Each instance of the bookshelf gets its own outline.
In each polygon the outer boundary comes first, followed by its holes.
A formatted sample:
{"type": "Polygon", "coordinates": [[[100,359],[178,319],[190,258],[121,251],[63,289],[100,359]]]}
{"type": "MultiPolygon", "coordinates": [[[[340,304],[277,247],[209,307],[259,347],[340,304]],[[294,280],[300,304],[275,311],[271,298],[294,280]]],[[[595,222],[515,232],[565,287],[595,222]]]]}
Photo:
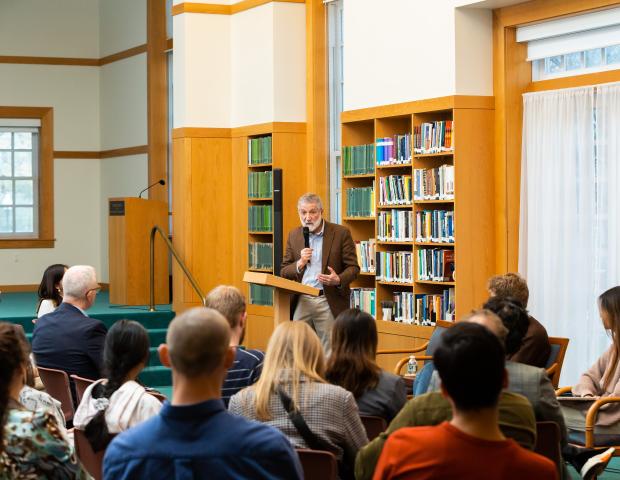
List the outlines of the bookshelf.
{"type": "MultiPolygon", "coordinates": [[[[344,112],[341,117],[343,153],[375,143],[374,171],[358,175],[342,174],[343,223],[349,228],[356,243],[373,242],[376,249],[375,272],[362,273],[352,285],[354,301],[375,316],[379,333],[379,349],[408,348],[422,344],[430,338],[436,322],[424,321],[422,314],[435,307],[443,311],[437,321],[455,320],[480,304],[487,298],[486,281],[493,272],[493,128],[494,114],[492,97],[451,96],[344,112]],[[360,210],[348,204],[354,197],[350,190],[374,186],[372,215],[354,215],[360,210]],[[391,321],[385,321],[382,309],[382,302],[394,302],[402,308],[390,308],[391,321]],[[451,261],[456,271],[452,277],[451,261]]],[[[384,368],[392,369],[395,360],[383,355],[379,360],[384,368]]]]}

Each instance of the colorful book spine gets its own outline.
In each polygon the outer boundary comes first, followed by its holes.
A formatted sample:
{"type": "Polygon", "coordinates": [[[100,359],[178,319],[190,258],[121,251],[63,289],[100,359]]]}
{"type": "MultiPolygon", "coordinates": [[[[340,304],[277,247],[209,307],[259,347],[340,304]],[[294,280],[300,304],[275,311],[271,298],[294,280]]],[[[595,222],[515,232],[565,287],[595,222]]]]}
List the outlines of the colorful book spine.
{"type": "Polygon", "coordinates": [[[405,165],[411,163],[411,134],[407,133],[408,134],[401,134],[390,137],[377,138],[375,143],[376,149],[376,162],[378,166],[395,165],[405,165]]]}
{"type": "Polygon", "coordinates": [[[368,313],[376,318],[376,290],[373,288],[352,288],[350,296],[350,308],[357,308],[368,313]]]}
{"type": "Polygon", "coordinates": [[[377,218],[377,237],[380,242],[408,242],[413,241],[413,213],[407,210],[394,209],[379,211],[377,218]]]}
{"type": "Polygon", "coordinates": [[[392,175],[379,178],[379,205],[407,205],[412,203],[412,177],[405,175],[392,175]]]}
{"type": "Polygon", "coordinates": [[[445,243],[454,243],[455,239],[454,234],[454,212],[450,210],[423,210],[416,212],[416,242],[422,242],[445,243]]]}
{"type": "Polygon", "coordinates": [[[362,273],[375,273],[376,242],[375,239],[370,239],[367,241],[355,241],[358,264],[362,273]]]}
{"type": "Polygon", "coordinates": [[[414,200],[450,200],[454,199],[455,190],[454,177],[454,165],[444,164],[439,167],[430,169],[414,169],[413,192],[414,200]]]}
{"type": "Polygon", "coordinates": [[[346,176],[363,175],[374,174],[375,167],[374,148],[374,144],[367,144],[369,145],[347,146],[342,146],[342,155],[343,175],[346,176]]]}
{"type": "Polygon", "coordinates": [[[448,282],[453,281],[453,274],[455,269],[454,250],[450,249],[430,248],[422,248],[417,251],[417,258],[418,264],[417,275],[417,279],[421,281],[448,282]]]}
{"type": "Polygon", "coordinates": [[[415,315],[414,324],[419,325],[434,326],[438,320],[449,321],[454,321],[455,303],[454,304],[455,292],[455,288],[445,289],[441,294],[415,294],[415,315]]]}
{"type": "Polygon", "coordinates": [[[263,243],[255,242],[248,245],[249,261],[248,261],[250,269],[268,270],[273,270],[273,243],[263,243]]]}
{"type": "Polygon", "coordinates": [[[454,122],[450,120],[446,121],[426,122],[418,126],[414,127],[414,154],[429,154],[447,152],[453,151],[453,142],[454,122]]]}
{"type": "Polygon", "coordinates": [[[413,279],[413,256],[411,252],[377,252],[376,269],[377,267],[377,281],[400,283],[412,283],[413,279]]]}

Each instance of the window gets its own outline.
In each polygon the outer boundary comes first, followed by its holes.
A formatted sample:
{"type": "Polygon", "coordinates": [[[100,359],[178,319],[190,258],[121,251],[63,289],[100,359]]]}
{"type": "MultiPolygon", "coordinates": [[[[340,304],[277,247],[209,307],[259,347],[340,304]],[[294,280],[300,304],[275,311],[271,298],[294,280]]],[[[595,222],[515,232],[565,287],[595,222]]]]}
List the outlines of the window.
{"type": "Polygon", "coordinates": [[[32,107],[0,107],[0,248],[50,248],[54,246],[53,216],[53,178],[52,109],[32,107]]]}
{"type": "Polygon", "coordinates": [[[343,110],[343,93],[344,89],[343,68],[343,0],[333,0],[326,4],[328,25],[329,61],[328,60],[329,80],[328,88],[329,92],[329,123],[330,179],[330,217],[333,222],[341,223],[341,208],[342,200],[340,183],[341,161],[341,139],[340,116],[343,110]]]}
{"type": "Polygon", "coordinates": [[[603,71],[616,69],[620,69],[620,44],[601,48],[597,48],[559,55],[554,55],[549,57],[533,60],[532,65],[532,80],[537,81],[555,78],[586,74],[603,71]]]}
{"type": "Polygon", "coordinates": [[[39,127],[22,127],[10,126],[22,123],[18,120],[8,120],[0,123],[0,238],[23,237],[37,238],[38,230],[38,191],[35,187],[38,183],[38,161],[39,127]],[[3,122],[9,126],[2,126],[3,122]]]}

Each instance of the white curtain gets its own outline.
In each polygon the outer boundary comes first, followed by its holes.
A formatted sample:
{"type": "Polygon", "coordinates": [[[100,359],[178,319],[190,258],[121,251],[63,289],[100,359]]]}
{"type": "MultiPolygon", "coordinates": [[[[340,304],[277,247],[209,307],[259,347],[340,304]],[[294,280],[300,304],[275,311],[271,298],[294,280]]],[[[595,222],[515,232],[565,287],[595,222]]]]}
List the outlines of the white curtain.
{"type": "Polygon", "coordinates": [[[601,324],[596,299],[605,290],[620,283],[617,248],[620,238],[618,215],[619,197],[617,191],[620,181],[618,165],[620,150],[620,86],[612,85],[525,94],[522,150],[519,270],[526,277],[530,290],[529,310],[547,329],[550,336],[569,337],[570,341],[562,372],[561,385],[571,385],[598,357],[610,342],[601,324]]]}

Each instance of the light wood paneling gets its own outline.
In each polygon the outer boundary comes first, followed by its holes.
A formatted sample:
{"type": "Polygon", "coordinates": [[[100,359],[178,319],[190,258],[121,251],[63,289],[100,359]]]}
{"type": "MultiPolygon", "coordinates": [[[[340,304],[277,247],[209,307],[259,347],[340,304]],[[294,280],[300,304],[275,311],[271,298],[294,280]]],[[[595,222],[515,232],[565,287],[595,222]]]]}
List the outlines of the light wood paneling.
{"type": "MultiPolygon", "coordinates": [[[[377,321],[376,323],[379,336],[379,350],[406,349],[410,349],[421,346],[429,340],[434,329],[431,327],[426,327],[411,325],[405,325],[400,323],[383,321],[377,321]]],[[[407,355],[403,354],[394,354],[392,355],[381,355],[377,356],[377,362],[380,367],[392,373],[397,361],[407,355]]]]}
{"type": "Polygon", "coordinates": [[[268,316],[258,315],[250,313],[250,311],[253,306],[249,306],[245,339],[244,344],[249,348],[265,351],[270,337],[273,332],[274,328],[273,324],[274,322],[272,314],[268,316]]]}
{"type": "Polygon", "coordinates": [[[596,85],[620,81],[620,70],[609,70],[611,71],[600,72],[589,74],[538,81],[530,83],[526,90],[528,92],[534,92],[570,88],[596,85]]]}
{"type": "Polygon", "coordinates": [[[143,44],[120,52],[103,57],[98,61],[98,65],[101,66],[105,65],[134,56],[147,52],[147,45],[143,44]]]}
{"type": "Polygon", "coordinates": [[[238,13],[263,5],[271,3],[305,3],[305,0],[242,0],[242,1],[232,5],[197,3],[187,2],[175,5],[172,8],[172,16],[184,13],[219,14],[222,15],[230,15],[238,13]]]}
{"type": "Polygon", "coordinates": [[[265,135],[273,133],[306,133],[306,122],[272,122],[267,123],[238,127],[231,129],[231,137],[243,137],[259,135],[265,135]]]}
{"type": "Polygon", "coordinates": [[[211,128],[189,127],[183,127],[179,128],[172,129],[172,139],[183,138],[230,138],[232,135],[232,129],[228,128],[211,128]]]}
{"type": "Polygon", "coordinates": [[[166,184],[163,188],[153,189],[148,192],[150,198],[168,203],[168,195],[169,181],[167,168],[168,160],[168,95],[167,56],[165,52],[167,48],[166,18],[165,3],[160,0],[148,0],[147,7],[147,120],[148,133],[148,173],[149,185],[154,183],[161,179],[166,179],[166,184]]]}

